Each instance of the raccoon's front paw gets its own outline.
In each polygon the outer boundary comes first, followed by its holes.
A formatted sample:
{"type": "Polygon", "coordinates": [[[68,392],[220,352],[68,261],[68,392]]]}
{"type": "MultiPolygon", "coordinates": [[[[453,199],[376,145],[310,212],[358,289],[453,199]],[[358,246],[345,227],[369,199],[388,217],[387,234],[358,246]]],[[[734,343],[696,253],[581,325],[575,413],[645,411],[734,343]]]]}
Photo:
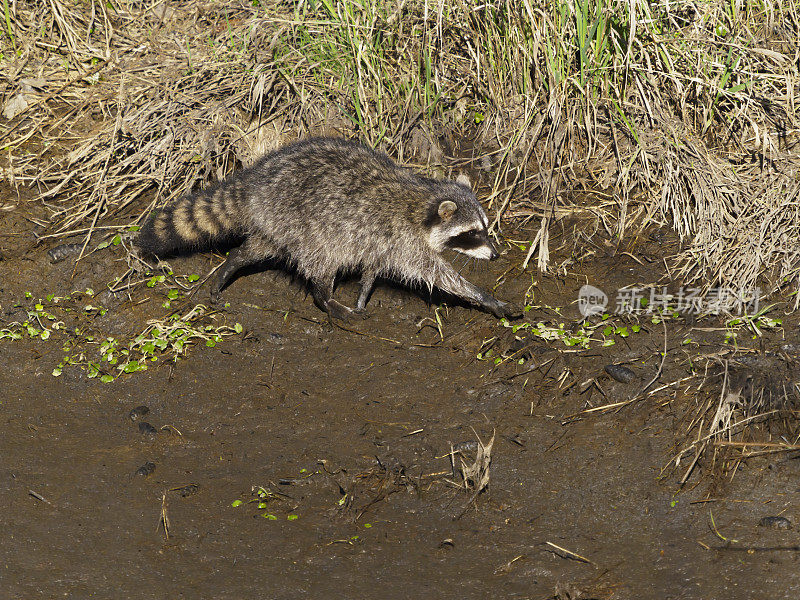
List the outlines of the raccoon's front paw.
{"type": "Polygon", "coordinates": [[[498,300],[495,301],[489,309],[494,316],[498,318],[516,319],[522,317],[523,313],[522,309],[514,304],[498,300]]]}
{"type": "Polygon", "coordinates": [[[213,304],[217,304],[220,300],[220,294],[221,290],[212,288],[210,292],[210,303],[213,304]]]}

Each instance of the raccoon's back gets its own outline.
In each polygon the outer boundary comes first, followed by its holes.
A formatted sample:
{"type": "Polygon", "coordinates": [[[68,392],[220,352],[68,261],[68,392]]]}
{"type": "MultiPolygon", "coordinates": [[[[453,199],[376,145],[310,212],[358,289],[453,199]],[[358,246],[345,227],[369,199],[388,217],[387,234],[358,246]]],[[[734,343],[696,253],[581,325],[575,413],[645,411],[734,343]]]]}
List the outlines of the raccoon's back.
{"type": "Polygon", "coordinates": [[[328,138],[313,138],[285,148],[259,162],[246,176],[246,184],[251,190],[248,200],[253,235],[260,235],[286,251],[304,274],[309,275],[376,266],[383,262],[387,253],[417,229],[429,190],[423,185],[423,180],[397,165],[385,155],[355,142],[328,138]]]}
{"type": "Polygon", "coordinates": [[[161,256],[182,250],[197,249],[236,237],[258,236],[270,240],[273,245],[290,254],[298,262],[308,265],[314,262],[327,265],[356,266],[387,247],[400,231],[420,220],[415,208],[424,204],[426,190],[422,179],[399,167],[387,156],[359,143],[337,138],[311,138],[286,146],[261,158],[255,164],[207,190],[188,195],[167,206],[149,220],[142,229],[137,244],[148,253],[161,256]]]}

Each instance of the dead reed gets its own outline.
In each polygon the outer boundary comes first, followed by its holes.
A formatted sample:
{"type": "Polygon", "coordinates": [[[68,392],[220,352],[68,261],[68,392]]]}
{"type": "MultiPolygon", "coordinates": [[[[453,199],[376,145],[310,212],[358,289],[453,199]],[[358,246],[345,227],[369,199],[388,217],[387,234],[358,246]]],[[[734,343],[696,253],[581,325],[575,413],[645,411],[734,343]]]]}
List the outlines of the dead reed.
{"type": "Polygon", "coordinates": [[[692,399],[680,427],[684,440],[678,452],[664,470],[675,472],[681,485],[687,483],[698,467],[718,477],[712,478],[715,483],[734,478],[743,460],[758,456],[800,452],[800,430],[797,425],[800,412],[800,389],[796,381],[798,353],[795,344],[784,344],[778,353],[716,355],[707,357],[704,373],[690,391],[692,399]]]}

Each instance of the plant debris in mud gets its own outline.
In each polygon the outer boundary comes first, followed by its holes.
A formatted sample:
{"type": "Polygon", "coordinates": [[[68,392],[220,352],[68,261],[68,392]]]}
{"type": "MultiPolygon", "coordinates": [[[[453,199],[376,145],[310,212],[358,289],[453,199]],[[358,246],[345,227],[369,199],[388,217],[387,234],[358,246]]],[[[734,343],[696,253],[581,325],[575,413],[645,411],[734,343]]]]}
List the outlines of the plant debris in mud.
{"type": "Polygon", "coordinates": [[[688,462],[681,474],[680,484],[685,483],[697,466],[704,465],[709,473],[733,476],[742,460],[753,457],[786,452],[800,454],[800,387],[800,350],[793,344],[783,344],[780,352],[734,352],[708,357],[704,373],[697,387],[697,402],[685,415],[687,441],[675,458],[672,467],[678,469],[686,457],[688,462]]]}
{"type": "MultiPolygon", "coordinates": [[[[477,498],[479,494],[488,488],[490,476],[490,470],[492,449],[495,439],[495,433],[493,432],[491,439],[485,443],[476,435],[477,439],[477,448],[474,460],[471,464],[464,461],[463,457],[460,457],[460,472],[462,479],[464,490],[471,492],[471,496],[461,512],[453,518],[459,519],[468,509],[477,498]]],[[[451,459],[455,453],[451,446],[451,459]]]]}
{"type": "MultiPolygon", "coordinates": [[[[291,493],[291,486],[317,484],[329,489],[331,483],[338,492],[338,499],[331,504],[330,510],[356,522],[362,521],[366,514],[375,512],[392,495],[403,491],[420,495],[428,494],[436,485],[457,490],[455,497],[452,493],[438,496],[447,500],[447,507],[457,496],[467,495],[468,499],[461,509],[453,516],[454,520],[461,518],[474,503],[479,495],[487,490],[489,484],[491,457],[495,434],[485,444],[476,434],[476,441],[454,445],[450,444],[450,452],[435,458],[449,460],[451,469],[434,472],[422,472],[414,465],[406,466],[395,456],[375,457],[375,465],[351,475],[347,469],[341,468],[331,471],[326,460],[320,460],[316,469],[301,468],[297,477],[283,478],[268,487],[259,485],[253,486],[247,499],[236,499],[230,505],[235,508],[248,504],[256,509],[256,513],[269,520],[278,520],[278,514],[285,514],[288,520],[298,519],[297,513],[303,511],[302,496],[291,493]],[[288,486],[286,493],[278,488],[288,486]]],[[[364,527],[371,528],[372,523],[364,523],[364,527]]]]}
{"type": "Polygon", "coordinates": [[[238,323],[233,326],[213,324],[218,313],[199,303],[182,314],[177,312],[162,319],[151,319],[140,333],[131,337],[123,335],[119,337],[103,336],[108,331],[98,318],[106,315],[109,309],[84,302],[94,297],[94,290],[89,289],[67,296],[48,295],[43,299],[34,300],[33,294],[27,292],[25,301],[16,303],[6,314],[12,316],[21,313],[25,315],[17,320],[6,322],[0,330],[0,340],[12,341],[27,338],[61,345],[61,350],[65,353],[62,359],[52,370],[52,375],[59,377],[67,366],[80,368],[89,379],[96,378],[108,384],[121,375],[147,370],[148,366],[159,361],[178,361],[189,347],[199,343],[212,348],[226,337],[241,334],[244,328],[238,323]]]}
{"type": "MultiPolygon", "coordinates": [[[[490,363],[502,381],[524,376],[526,386],[531,376],[552,384],[565,396],[573,387],[585,398],[583,409],[563,417],[562,424],[610,411],[617,411],[630,404],[661,396],[692,399],[674,406],[683,413],[681,430],[676,432],[678,452],[661,474],[676,473],[681,485],[700,467],[713,486],[723,476],[732,476],[743,459],[777,453],[800,452],[800,369],[800,350],[796,343],[776,342],[775,338],[785,338],[782,319],[771,315],[778,309],[772,304],[749,316],[702,315],[686,322],[670,307],[639,315],[597,315],[571,325],[565,322],[560,309],[547,307],[556,314],[557,319],[513,324],[501,321],[498,333],[484,342],[477,357],[490,363]],[[600,405],[592,404],[590,390],[608,398],[607,381],[627,385],[640,377],[638,373],[652,358],[660,358],[661,365],[646,387],[639,391],[614,388],[615,393],[600,405]],[[625,342],[623,356],[633,369],[616,362],[598,367],[597,362],[609,355],[597,352],[618,342],[625,342]],[[649,342],[655,333],[656,323],[664,328],[663,347],[655,356],[649,342]],[[663,365],[670,352],[677,357],[682,346],[688,361],[683,366],[670,357],[667,377],[663,365]],[[699,353],[691,349],[709,346],[717,351],[699,353]],[[677,326],[688,333],[673,331],[677,326]]],[[[658,399],[660,407],[673,401],[658,399]]]]}

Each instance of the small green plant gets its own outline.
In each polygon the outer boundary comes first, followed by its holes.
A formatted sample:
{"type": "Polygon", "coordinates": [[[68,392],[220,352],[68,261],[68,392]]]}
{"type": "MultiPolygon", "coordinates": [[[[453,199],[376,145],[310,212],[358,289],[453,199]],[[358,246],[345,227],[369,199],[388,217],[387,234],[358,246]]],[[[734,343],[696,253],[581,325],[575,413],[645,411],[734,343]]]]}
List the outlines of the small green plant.
{"type": "Polygon", "coordinates": [[[14,305],[24,311],[25,319],[10,323],[0,331],[0,340],[19,340],[26,337],[47,341],[58,333],[64,357],[52,370],[52,376],[61,376],[67,366],[76,366],[85,371],[87,377],[109,383],[122,375],[147,370],[150,363],[160,360],[178,360],[188,347],[199,343],[212,348],[226,337],[242,333],[244,328],[238,322],[233,326],[213,324],[215,313],[199,303],[184,314],[176,313],[162,319],[150,320],[142,332],[130,339],[96,335],[93,331],[97,324],[97,319],[108,314],[105,307],[84,303],[86,298],[93,298],[94,290],[88,289],[83,292],[74,292],[69,296],[48,295],[43,299],[33,301],[33,293],[26,292],[26,302],[14,305]]]}
{"type": "MultiPolygon", "coordinates": [[[[275,493],[269,489],[262,486],[253,486],[251,489],[251,497],[245,504],[255,504],[256,511],[262,511],[261,516],[266,519],[272,521],[278,520],[278,517],[270,509],[275,502],[285,501],[287,497],[281,494],[275,493]]],[[[246,502],[238,498],[231,503],[231,507],[236,508],[242,506],[246,502]]],[[[288,521],[293,521],[299,519],[299,515],[295,513],[289,513],[286,517],[288,521]]]]}
{"type": "MultiPolygon", "coordinates": [[[[640,333],[642,329],[638,323],[630,323],[627,317],[618,317],[614,320],[610,314],[607,313],[582,322],[577,326],[568,327],[563,321],[555,325],[541,321],[534,323],[529,321],[513,323],[504,318],[499,320],[502,326],[511,330],[514,335],[525,331],[527,336],[534,336],[548,342],[562,342],[565,346],[578,350],[586,350],[598,345],[602,347],[612,346],[620,339],[627,339],[630,335],[640,333]]],[[[493,348],[489,346],[488,350],[480,350],[476,356],[478,360],[486,361],[498,365],[510,360],[521,366],[526,361],[515,353],[500,357],[493,348]]],[[[492,338],[483,343],[484,348],[497,338],[492,338]]],[[[547,307],[559,314],[560,310],[555,307],[547,307]]]]}
{"type": "Polygon", "coordinates": [[[782,328],[782,319],[770,317],[766,315],[774,308],[774,304],[763,308],[753,315],[744,315],[733,318],[726,322],[726,330],[725,342],[728,343],[729,339],[736,339],[738,330],[743,328],[750,331],[753,339],[763,336],[764,330],[769,330],[782,328]]]}
{"type": "Polygon", "coordinates": [[[17,46],[13,28],[11,20],[11,14],[8,2],[8,0],[3,0],[3,8],[6,28],[4,33],[8,36],[14,49],[16,50],[17,46]]]}

